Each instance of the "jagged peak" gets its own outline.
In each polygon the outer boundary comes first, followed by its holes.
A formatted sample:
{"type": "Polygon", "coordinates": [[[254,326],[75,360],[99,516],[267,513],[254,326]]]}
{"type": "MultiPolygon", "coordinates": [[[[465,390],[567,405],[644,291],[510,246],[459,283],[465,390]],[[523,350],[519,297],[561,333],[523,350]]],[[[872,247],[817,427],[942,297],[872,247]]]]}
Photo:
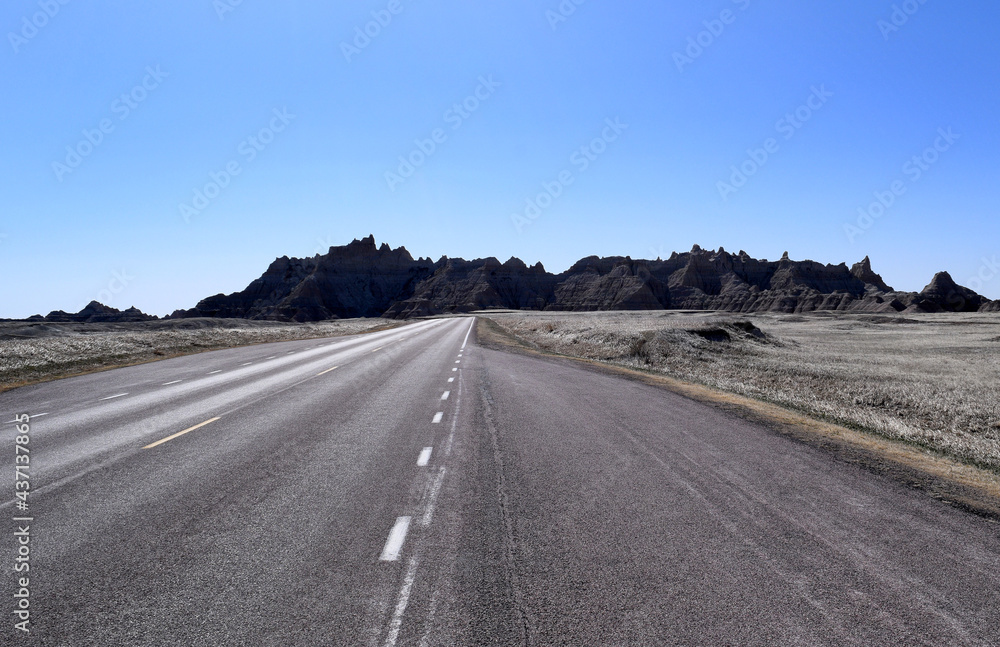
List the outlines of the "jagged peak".
{"type": "Polygon", "coordinates": [[[948,271],[942,271],[935,274],[929,284],[924,288],[924,292],[928,291],[933,288],[955,288],[957,285],[951,276],[948,271]]]}
{"type": "Polygon", "coordinates": [[[507,261],[503,263],[503,267],[523,269],[527,269],[527,265],[523,261],[517,257],[511,256],[507,261]]]}
{"type": "Polygon", "coordinates": [[[894,290],[885,283],[880,275],[874,272],[871,266],[870,258],[866,255],[863,260],[855,264],[849,269],[852,275],[866,284],[875,286],[879,289],[886,292],[891,292],[894,290]]]}

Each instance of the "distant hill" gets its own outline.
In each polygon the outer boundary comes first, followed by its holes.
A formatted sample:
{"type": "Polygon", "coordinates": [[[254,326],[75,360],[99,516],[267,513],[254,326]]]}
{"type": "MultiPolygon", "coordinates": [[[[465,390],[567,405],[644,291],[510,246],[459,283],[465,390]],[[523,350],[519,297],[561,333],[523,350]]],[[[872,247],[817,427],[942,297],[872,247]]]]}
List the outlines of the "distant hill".
{"type": "Polygon", "coordinates": [[[96,301],[92,301],[77,313],[69,313],[59,310],[51,312],[47,316],[35,315],[31,317],[27,321],[38,322],[61,323],[76,323],[139,322],[155,320],[159,317],[145,314],[133,306],[123,312],[102,304],[96,301]]]}
{"type": "Polygon", "coordinates": [[[955,283],[945,271],[937,274],[921,292],[895,292],[874,272],[867,257],[851,267],[790,260],[787,253],[778,261],[757,260],[742,251],[737,254],[695,248],[663,260],[634,260],[629,257],[586,257],[561,274],[549,274],[540,263],[530,266],[515,257],[503,263],[496,259],[414,259],[404,247],[392,249],[384,243],[377,248],[373,235],[345,246],[331,247],[327,254],[304,259],[281,257],[243,291],[227,295],[219,294],[202,300],[193,309],[174,312],[170,318],[215,317],[307,321],[364,316],[402,318],[487,309],[523,309],[565,311],[686,309],[740,312],[804,312],[817,310],[888,313],[997,311],[999,305],[955,283]]]}

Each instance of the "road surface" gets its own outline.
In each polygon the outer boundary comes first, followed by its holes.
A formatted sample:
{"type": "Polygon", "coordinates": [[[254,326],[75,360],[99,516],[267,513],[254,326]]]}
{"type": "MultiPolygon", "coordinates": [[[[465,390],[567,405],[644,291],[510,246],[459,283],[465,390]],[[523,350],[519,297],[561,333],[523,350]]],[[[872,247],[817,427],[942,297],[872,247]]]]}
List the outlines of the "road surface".
{"type": "Polygon", "coordinates": [[[268,344],[195,355],[52,382],[0,394],[4,430],[2,569],[13,569],[19,551],[15,533],[29,525],[31,571],[3,577],[1,645],[143,645],[458,645],[990,645],[1000,640],[1000,528],[736,417],[650,386],[610,376],[569,361],[525,356],[479,348],[469,317],[415,322],[394,330],[349,337],[268,344]],[[19,512],[15,495],[15,414],[30,413],[30,509],[19,512]],[[18,577],[30,574],[30,636],[15,629],[18,577]]]}

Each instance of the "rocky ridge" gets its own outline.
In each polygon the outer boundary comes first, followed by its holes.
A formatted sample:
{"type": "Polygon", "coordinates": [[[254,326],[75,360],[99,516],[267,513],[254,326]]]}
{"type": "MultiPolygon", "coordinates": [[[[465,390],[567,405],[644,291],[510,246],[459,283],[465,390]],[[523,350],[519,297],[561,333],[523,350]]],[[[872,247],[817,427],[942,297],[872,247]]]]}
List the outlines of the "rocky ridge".
{"type": "Polygon", "coordinates": [[[62,310],[52,311],[47,316],[36,315],[29,317],[26,321],[53,323],[105,323],[110,322],[121,323],[151,321],[159,318],[155,316],[147,315],[133,306],[124,311],[107,306],[96,301],[92,301],[77,313],[68,313],[62,310]]]}
{"type": "Polygon", "coordinates": [[[311,258],[279,258],[242,292],[205,298],[192,309],[173,313],[170,318],[215,317],[308,321],[365,316],[404,318],[487,309],[518,309],[574,311],[683,309],[740,312],[807,312],[816,310],[885,313],[998,311],[997,303],[955,283],[946,272],[939,272],[920,293],[895,291],[874,271],[867,257],[851,267],[791,260],[787,253],[778,261],[757,260],[741,250],[738,254],[695,247],[689,252],[672,254],[668,260],[634,260],[629,257],[586,257],[561,274],[548,273],[539,262],[531,267],[515,257],[503,263],[493,257],[468,261],[458,258],[414,259],[404,247],[393,249],[384,243],[377,248],[373,235],[311,258]]]}

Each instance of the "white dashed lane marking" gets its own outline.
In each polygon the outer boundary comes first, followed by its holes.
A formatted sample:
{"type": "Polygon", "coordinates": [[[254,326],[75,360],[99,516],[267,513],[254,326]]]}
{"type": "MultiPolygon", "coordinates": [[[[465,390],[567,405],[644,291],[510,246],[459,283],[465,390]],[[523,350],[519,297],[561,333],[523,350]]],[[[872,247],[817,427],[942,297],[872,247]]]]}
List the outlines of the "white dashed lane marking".
{"type": "Polygon", "coordinates": [[[433,449],[432,447],[426,447],[420,452],[417,463],[418,467],[423,467],[428,465],[433,449]]]}
{"type": "Polygon", "coordinates": [[[440,399],[443,400],[447,400],[450,394],[450,391],[444,391],[440,399]]]}
{"type": "Polygon", "coordinates": [[[399,558],[408,530],[411,519],[411,516],[399,516],[396,521],[388,536],[386,543],[380,556],[380,561],[395,561],[399,558]]]}
{"type": "Polygon", "coordinates": [[[100,398],[101,401],[113,399],[121,397],[128,395],[127,391],[126,393],[122,393],[102,398],[100,398]]]}
{"type": "Polygon", "coordinates": [[[443,412],[436,412],[432,420],[432,424],[436,424],[440,423],[443,417],[443,412]]]}
{"type": "Polygon", "coordinates": [[[220,419],[220,417],[215,417],[210,419],[179,432],[143,447],[143,449],[151,449],[184,435],[192,431],[199,429],[220,419]]]}
{"type": "Polygon", "coordinates": [[[208,373],[209,375],[216,374],[222,372],[222,371],[220,368],[219,370],[215,370],[208,373]]]}
{"type": "Polygon", "coordinates": [[[454,381],[454,377],[448,378],[447,382],[452,383],[454,381]]]}
{"type": "Polygon", "coordinates": [[[175,384],[179,383],[184,380],[173,380],[175,381],[168,382],[163,384],[163,386],[166,386],[175,384]]]}
{"type": "Polygon", "coordinates": [[[437,498],[438,498],[446,471],[446,467],[441,467],[437,476],[431,488],[429,499],[425,512],[421,520],[421,527],[427,527],[430,525],[436,505],[437,498]]]}

